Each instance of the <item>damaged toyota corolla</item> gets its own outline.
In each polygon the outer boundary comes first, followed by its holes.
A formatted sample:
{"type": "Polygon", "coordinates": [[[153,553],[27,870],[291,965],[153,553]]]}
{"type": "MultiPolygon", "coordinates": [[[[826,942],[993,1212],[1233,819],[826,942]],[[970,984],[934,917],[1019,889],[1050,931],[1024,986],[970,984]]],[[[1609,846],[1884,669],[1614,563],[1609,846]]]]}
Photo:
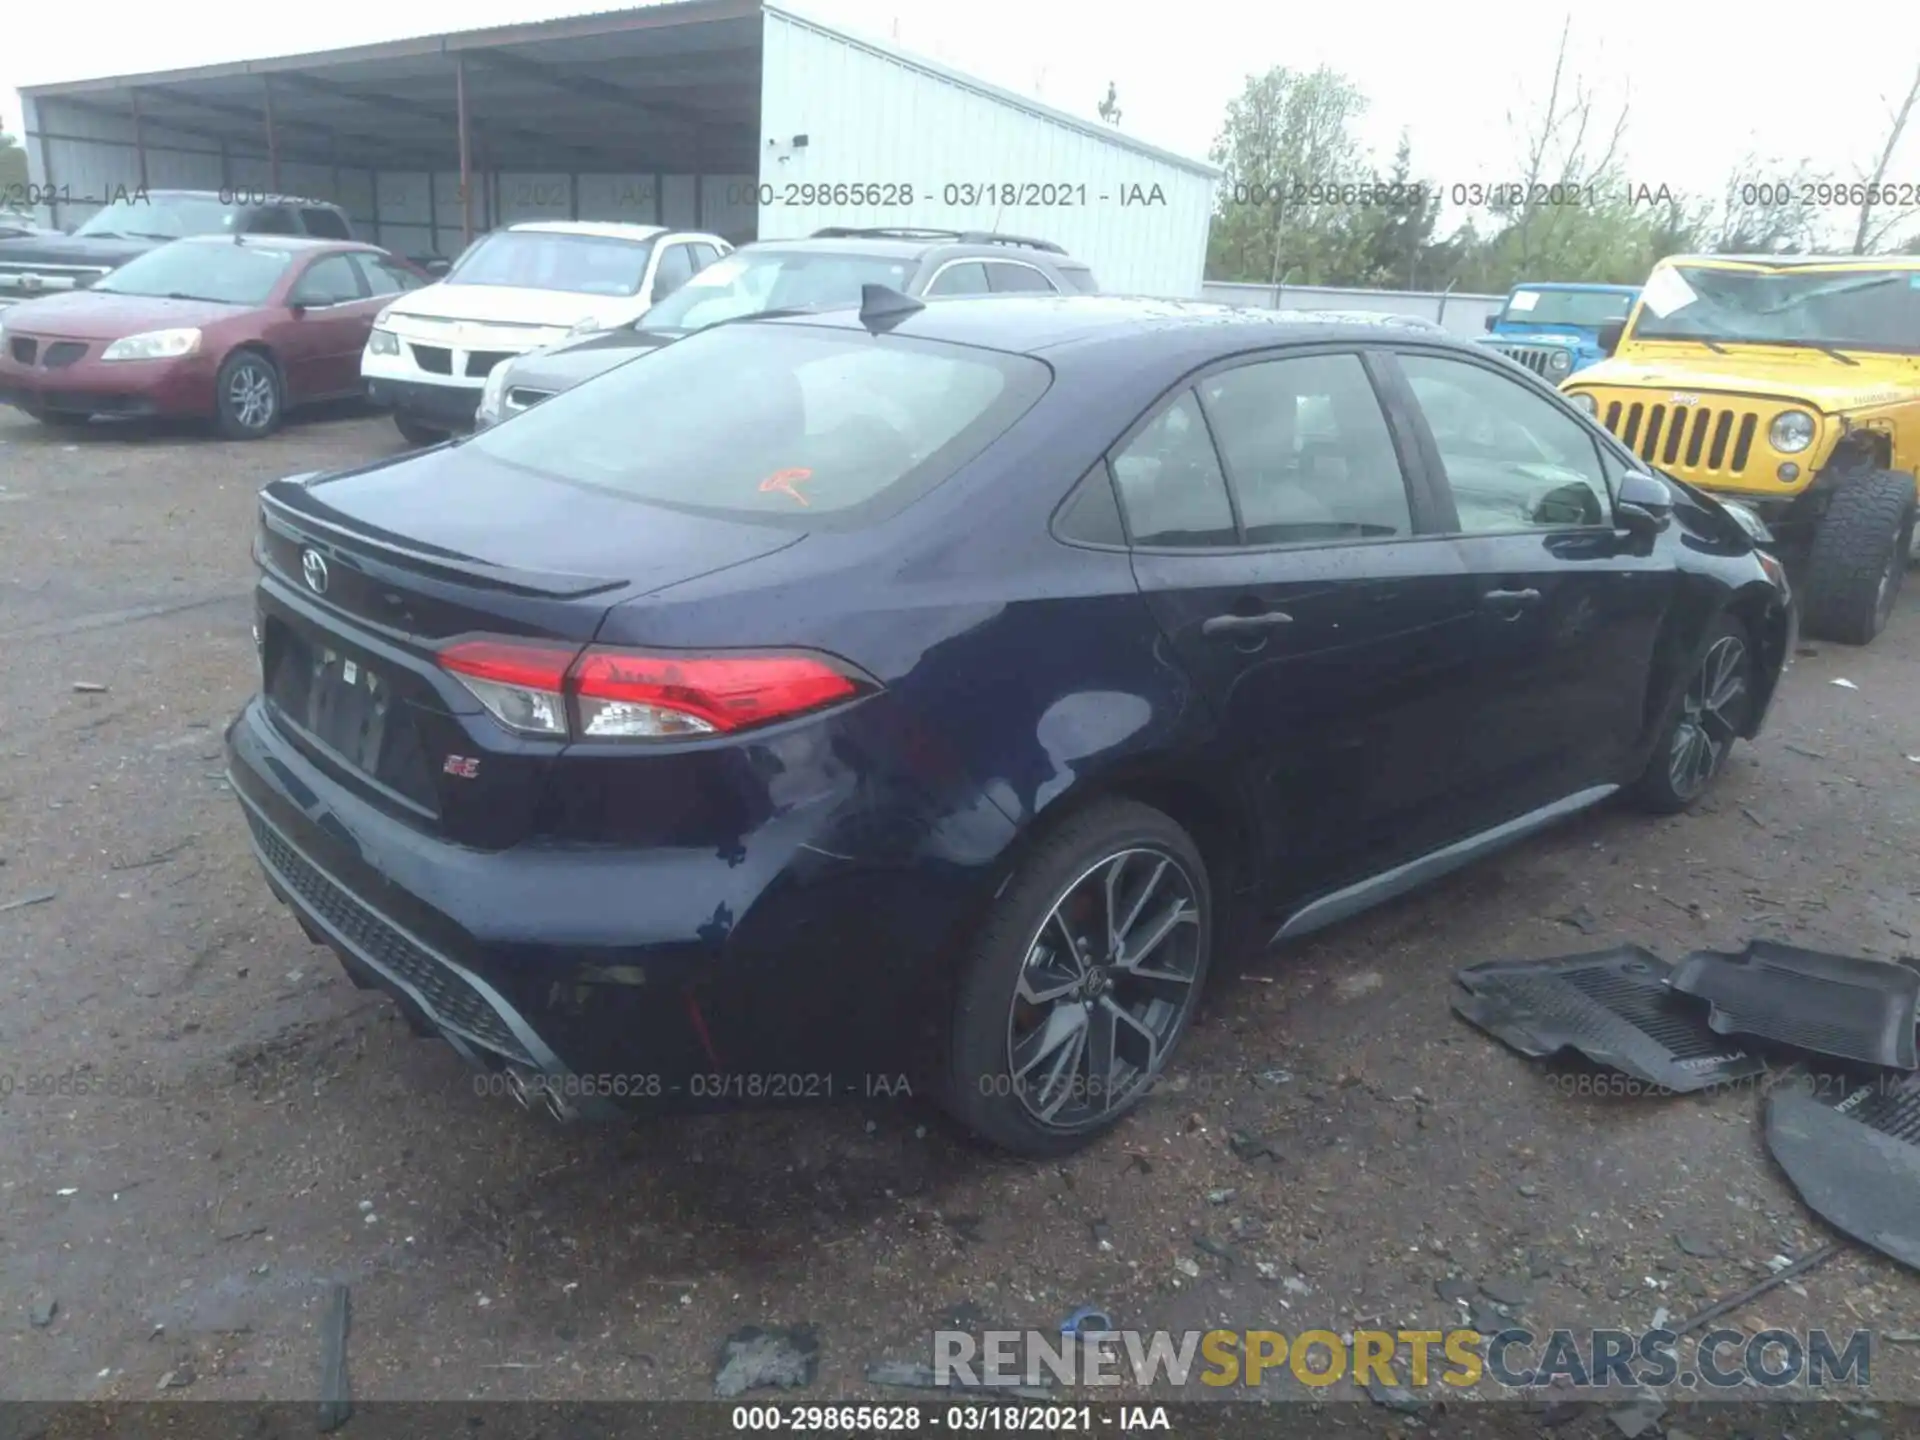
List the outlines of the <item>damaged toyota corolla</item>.
{"type": "Polygon", "coordinates": [[[608,373],[475,437],[350,471],[277,481],[261,493],[256,626],[263,688],[228,729],[230,775],[268,881],[314,940],[516,1094],[562,1114],[928,1093],[974,1132],[1017,1153],[1062,1154],[1104,1131],[1148,1096],[1193,1015],[1228,905],[1279,941],[1338,920],[1622,790],[1655,811],[1681,810],[1711,784],[1735,739],[1757,733],[1794,643],[1793,602],[1757,519],[1654,472],[1545,385],[1477,347],[1426,331],[1171,302],[1068,296],[922,302],[871,286],[860,310],[732,321],[608,373]]]}

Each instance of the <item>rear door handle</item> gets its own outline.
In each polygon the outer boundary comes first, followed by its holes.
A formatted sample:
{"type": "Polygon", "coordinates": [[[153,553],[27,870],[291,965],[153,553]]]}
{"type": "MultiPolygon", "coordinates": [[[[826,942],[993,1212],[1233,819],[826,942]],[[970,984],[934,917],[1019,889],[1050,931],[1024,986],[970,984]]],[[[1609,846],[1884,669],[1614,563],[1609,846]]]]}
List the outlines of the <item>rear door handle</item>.
{"type": "Polygon", "coordinates": [[[1241,634],[1266,630],[1292,623],[1294,617],[1284,612],[1275,610],[1256,615],[1225,614],[1208,618],[1203,622],[1202,633],[1207,636],[1241,634]]]}

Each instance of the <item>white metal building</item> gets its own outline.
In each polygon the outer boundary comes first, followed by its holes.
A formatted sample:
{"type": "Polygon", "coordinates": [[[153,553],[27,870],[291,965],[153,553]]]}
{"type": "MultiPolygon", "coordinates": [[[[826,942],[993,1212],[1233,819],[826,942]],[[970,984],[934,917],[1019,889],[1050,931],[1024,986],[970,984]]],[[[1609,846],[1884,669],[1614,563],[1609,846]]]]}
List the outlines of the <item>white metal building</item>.
{"type": "Polygon", "coordinates": [[[470,237],[502,223],[541,218],[626,220],[707,229],[735,239],[788,238],[830,225],[996,230],[1052,240],[1093,266],[1104,290],[1197,296],[1219,171],[873,41],[857,38],[760,0],[682,0],[639,8],[294,56],[26,88],[22,94],[32,184],[55,202],[40,209],[47,222],[71,226],[117,194],[170,188],[287,193],[338,201],[364,237],[406,254],[454,255],[470,237]]]}

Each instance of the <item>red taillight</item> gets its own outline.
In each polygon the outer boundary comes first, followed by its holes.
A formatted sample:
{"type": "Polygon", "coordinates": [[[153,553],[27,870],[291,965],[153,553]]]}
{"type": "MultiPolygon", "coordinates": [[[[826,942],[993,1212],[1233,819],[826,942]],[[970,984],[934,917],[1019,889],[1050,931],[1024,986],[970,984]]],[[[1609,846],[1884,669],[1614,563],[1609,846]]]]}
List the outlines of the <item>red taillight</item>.
{"type": "Polygon", "coordinates": [[[458,642],[441,653],[440,662],[502,723],[517,732],[587,739],[666,738],[732,732],[791,717],[856,697],[871,686],[854,672],[827,657],[797,653],[676,656],[594,646],[585,650],[512,640],[480,639],[458,642]]]}

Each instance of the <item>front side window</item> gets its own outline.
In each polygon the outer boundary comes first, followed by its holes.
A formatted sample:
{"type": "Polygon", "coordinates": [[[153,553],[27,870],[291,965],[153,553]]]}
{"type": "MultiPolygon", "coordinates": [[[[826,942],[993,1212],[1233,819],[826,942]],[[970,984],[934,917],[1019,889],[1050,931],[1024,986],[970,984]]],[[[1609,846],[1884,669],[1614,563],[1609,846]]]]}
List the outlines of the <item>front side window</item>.
{"type": "Polygon", "coordinates": [[[965,262],[948,266],[930,286],[927,293],[934,296],[981,295],[991,293],[991,286],[985,265],[977,262],[965,262]]]}
{"type": "Polygon", "coordinates": [[[266,235],[295,235],[301,233],[291,211],[283,207],[275,206],[256,211],[244,227],[246,233],[266,235]]]}
{"type": "Polygon", "coordinates": [[[687,333],[719,322],[770,309],[843,307],[859,304],[863,284],[881,284],[898,290],[908,281],[911,263],[886,257],[815,251],[739,250],[700,270],[685,286],[648,309],[635,328],[669,334],[687,333]]]}
{"type": "Polygon", "coordinates": [[[898,506],[955,472],[1012,426],[1048,387],[1052,372],[1030,357],[856,331],[763,323],[717,327],[695,334],[556,396],[463,443],[478,455],[539,474],[642,501],[798,528],[846,526],[898,506]]]}
{"type": "Polygon", "coordinates": [[[76,229],[76,236],[170,240],[194,235],[236,233],[246,212],[239,207],[206,197],[159,195],[143,198],[122,198],[103,208],[76,229]]]}
{"type": "Polygon", "coordinates": [[[1235,545],[1238,537],[1224,476],[1203,415],[1191,389],[1162,411],[1112,457],[1112,471],[1133,543],[1142,546],[1191,548],[1235,545]]]}
{"type": "Polygon", "coordinates": [[[368,286],[368,293],[375,296],[384,296],[402,293],[421,287],[422,280],[411,271],[382,257],[362,252],[354,254],[353,261],[360,268],[368,286]]]}
{"type": "Polygon", "coordinates": [[[446,284],[533,288],[612,297],[629,297],[637,294],[645,277],[654,242],[574,233],[507,230],[487,235],[465,252],[442,281],[446,284]]]}
{"type": "Polygon", "coordinates": [[[1585,428],[1522,378],[1510,378],[1475,364],[1438,356],[1403,354],[1399,359],[1436,443],[1465,533],[1497,533],[1608,524],[1612,501],[1595,441],[1585,428]]]}
{"type": "Polygon", "coordinates": [[[240,243],[185,240],[154,249],[128,262],[90,287],[97,292],[205,301],[250,307],[264,305],[286,274],[294,258],[291,251],[240,243]]]}
{"type": "Polygon", "coordinates": [[[1408,536],[1413,530],[1409,496],[1385,417],[1358,354],[1300,356],[1239,366],[1202,380],[1199,389],[1239,502],[1249,544],[1271,544],[1408,536]]]}
{"type": "Polygon", "coordinates": [[[296,285],[293,298],[306,306],[323,307],[346,303],[368,298],[361,286],[359,272],[346,255],[331,255],[319,259],[309,266],[296,285]]]}

